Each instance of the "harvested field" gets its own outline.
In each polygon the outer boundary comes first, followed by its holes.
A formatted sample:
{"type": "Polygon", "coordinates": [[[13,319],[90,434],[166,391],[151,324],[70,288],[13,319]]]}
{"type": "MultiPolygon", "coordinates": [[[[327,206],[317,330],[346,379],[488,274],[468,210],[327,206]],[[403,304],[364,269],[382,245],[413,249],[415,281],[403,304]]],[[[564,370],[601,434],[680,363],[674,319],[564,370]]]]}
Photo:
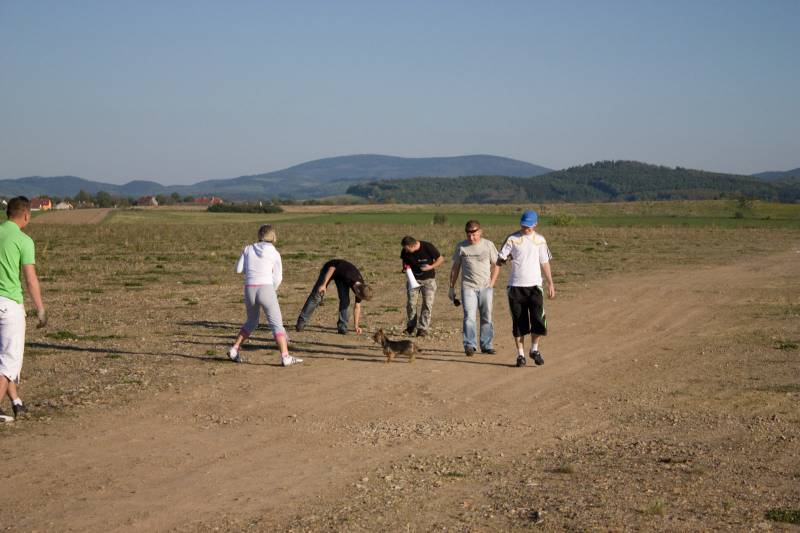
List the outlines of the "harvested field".
{"type": "MultiPolygon", "coordinates": [[[[21,393],[34,411],[30,418],[0,427],[0,451],[6,461],[5,503],[15,510],[12,530],[317,531],[743,530],[790,527],[769,518],[769,510],[800,508],[800,349],[800,231],[795,227],[614,226],[541,227],[552,248],[557,297],[547,304],[551,335],[541,343],[546,365],[516,369],[502,271],[494,302],[497,355],[463,356],[460,314],[445,297],[449,257],[468,217],[514,217],[498,208],[498,212],[451,212],[445,225],[405,224],[388,216],[385,222],[312,222],[325,213],[299,211],[277,215],[218,215],[159,210],[118,212],[101,224],[61,225],[41,217],[29,231],[37,243],[37,263],[52,321],[46,331],[29,329],[21,393]],[[358,265],[379,296],[364,305],[365,335],[335,334],[336,294],[328,297],[305,332],[289,332],[291,351],[306,361],[297,367],[281,368],[270,333],[259,328],[243,351],[247,364],[231,364],[224,354],[244,318],[240,277],[232,272],[240,250],[266,221],[276,221],[286,277],[279,293],[285,323],[291,326],[323,261],[344,256],[358,265]],[[403,358],[389,366],[368,334],[380,327],[403,339],[404,279],[399,270],[399,239],[407,233],[435,243],[447,259],[440,273],[432,332],[413,366],[403,358]]],[[[498,243],[515,225],[485,224],[485,236],[498,243]]]]}
{"type": "Polygon", "coordinates": [[[107,208],[94,208],[92,209],[84,209],[68,210],[50,211],[41,214],[33,218],[31,223],[36,224],[67,224],[71,225],[92,224],[99,224],[106,218],[111,210],[107,208]]]}

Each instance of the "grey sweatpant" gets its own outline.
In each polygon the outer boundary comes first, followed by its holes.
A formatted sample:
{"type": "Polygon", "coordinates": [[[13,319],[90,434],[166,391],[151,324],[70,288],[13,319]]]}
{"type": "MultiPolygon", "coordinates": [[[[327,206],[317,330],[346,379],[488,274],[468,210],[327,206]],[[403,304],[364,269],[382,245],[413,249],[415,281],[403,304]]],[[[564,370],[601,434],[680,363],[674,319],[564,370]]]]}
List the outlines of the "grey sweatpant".
{"type": "Polygon", "coordinates": [[[245,286],[244,291],[244,298],[247,314],[247,320],[239,332],[247,338],[258,326],[260,315],[260,310],[263,308],[274,337],[286,334],[282,319],[281,311],[278,302],[276,291],[274,285],[249,286],[245,286]]]}

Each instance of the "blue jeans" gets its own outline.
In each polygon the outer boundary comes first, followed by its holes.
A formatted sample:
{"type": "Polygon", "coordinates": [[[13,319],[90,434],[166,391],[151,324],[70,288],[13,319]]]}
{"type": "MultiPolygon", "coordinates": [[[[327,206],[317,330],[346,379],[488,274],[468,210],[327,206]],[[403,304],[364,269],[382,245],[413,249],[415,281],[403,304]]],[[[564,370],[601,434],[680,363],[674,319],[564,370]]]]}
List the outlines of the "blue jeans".
{"type": "MultiPolygon", "coordinates": [[[[348,329],[348,322],[350,299],[349,291],[350,287],[338,279],[334,279],[339,299],[339,314],[337,324],[337,330],[345,333],[348,329]]],[[[316,309],[323,302],[323,295],[316,290],[321,286],[325,273],[321,273],[317,282],[312,289],[302,309],[298,318],[298,325],[307,323],[316,309]]]]}
{"type": "Polygon", "coordinates": [[[477,312],[480,316],[480,346],[482,350],[487,350],[492,348],[493,336],[492,312],[493,294],[493,288],[475,289],[464,288],[462,285],[461,294],[463,309],[463,343],[465,348],[468,347],[476,348],[477,344],[476,337],[476,321],[475,316],[477,312]]]}

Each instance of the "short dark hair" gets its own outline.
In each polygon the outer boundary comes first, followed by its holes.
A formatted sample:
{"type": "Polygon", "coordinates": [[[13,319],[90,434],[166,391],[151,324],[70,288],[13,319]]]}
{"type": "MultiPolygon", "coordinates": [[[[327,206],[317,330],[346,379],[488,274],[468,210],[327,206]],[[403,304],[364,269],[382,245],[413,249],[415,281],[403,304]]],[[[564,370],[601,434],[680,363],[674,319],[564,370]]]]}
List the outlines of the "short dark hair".
{"type": "Polygon", "coordinates": [[[418,242],[417,241],[414,237],[406,235],[401,241],[401,246],[411,246],[418,242]]]}
{"type": "Polygon", "coordinates": [[[31,207],[31,202],[26,196],[18,196],[9,200],[7,207],[7,216],[9,219],[21,216],[26,212],[30,211],[31,207]]]}
{"type": "Polygon", "coordinates": [[[474,230],[481,229],[481,225],[480,225],[479,221],[473,219],[466,221],[465,227],[465,231],[469,231],[474,230]]]}

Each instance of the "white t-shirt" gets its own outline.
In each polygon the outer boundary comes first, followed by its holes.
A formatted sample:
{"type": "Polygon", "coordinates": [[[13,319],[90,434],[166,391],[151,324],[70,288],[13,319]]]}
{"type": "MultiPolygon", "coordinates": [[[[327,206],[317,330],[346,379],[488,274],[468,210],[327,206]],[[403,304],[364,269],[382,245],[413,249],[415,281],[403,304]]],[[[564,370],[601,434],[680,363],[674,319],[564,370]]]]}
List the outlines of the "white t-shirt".
{"type": "Polygon", "coordinates": [[[273,284],[276,290],[282,281],[282,264],[281,257],[274,245],[267,242],[258,242],[245,247],[236,265],[236,273],[245,273],[245,285],[268,285],[273,284]]]}
{"type": "Polygon", "coordinates": [[[540,265],[550,262],[551,256],[545,238],[534,231],[528,235],[524,235],[520,230],[508,236],[499,253],[499,258],[503,260],[511,259],[511,272],[507,286],[522,287],[542,286],[543,281],[540,265]]]}

